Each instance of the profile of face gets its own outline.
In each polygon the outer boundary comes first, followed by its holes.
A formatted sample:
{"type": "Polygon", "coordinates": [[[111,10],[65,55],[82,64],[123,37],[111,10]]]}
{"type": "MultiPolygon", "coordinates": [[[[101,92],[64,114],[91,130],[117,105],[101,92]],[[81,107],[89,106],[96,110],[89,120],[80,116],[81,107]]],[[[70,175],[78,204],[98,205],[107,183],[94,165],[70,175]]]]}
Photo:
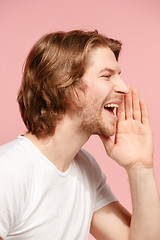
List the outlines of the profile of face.
{"type": "Polygon", "coordinates": [[[86,131],[90,135],[94,134],[106,136],[111,136],[115,133],[117,117],[116,116],[115,110],[119,105],[122,99],[123,95],[127,94],[129,90],[125,83],[123,81],[120,76],[121,71],[118,63],[113,52],[109,48],[105,47],[98,47],[90,52],[89,56],[89,60],[87,68],[82,78],[82,80],[86,87],[83,98],[83,108],[79,109],[79,115],[81,119],[81,130],[86,131]]]}

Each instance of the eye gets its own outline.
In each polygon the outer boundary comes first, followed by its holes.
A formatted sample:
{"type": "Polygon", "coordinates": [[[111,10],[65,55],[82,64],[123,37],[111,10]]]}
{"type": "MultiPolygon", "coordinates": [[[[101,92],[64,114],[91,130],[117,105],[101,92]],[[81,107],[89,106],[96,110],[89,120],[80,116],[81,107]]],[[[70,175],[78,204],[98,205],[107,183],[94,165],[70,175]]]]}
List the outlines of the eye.
{"type": "Polygon", "coordinates": [[[108,79],[112,76],[109,74],[101,76],[105,78],[108,79]]]}

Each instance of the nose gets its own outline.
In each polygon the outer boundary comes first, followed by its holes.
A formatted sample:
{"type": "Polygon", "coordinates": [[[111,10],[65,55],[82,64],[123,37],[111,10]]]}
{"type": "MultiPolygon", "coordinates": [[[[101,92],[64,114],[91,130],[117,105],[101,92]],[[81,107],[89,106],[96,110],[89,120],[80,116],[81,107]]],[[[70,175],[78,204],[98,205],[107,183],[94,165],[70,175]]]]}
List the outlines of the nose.
{"type": "Polygon", "coordinates": [[[125,94],[129,93],[129,88],[128,87],[119,75],[118,75],[116,79],[114,87],[114,91],[117,93],[125,95],[125,94]]]}

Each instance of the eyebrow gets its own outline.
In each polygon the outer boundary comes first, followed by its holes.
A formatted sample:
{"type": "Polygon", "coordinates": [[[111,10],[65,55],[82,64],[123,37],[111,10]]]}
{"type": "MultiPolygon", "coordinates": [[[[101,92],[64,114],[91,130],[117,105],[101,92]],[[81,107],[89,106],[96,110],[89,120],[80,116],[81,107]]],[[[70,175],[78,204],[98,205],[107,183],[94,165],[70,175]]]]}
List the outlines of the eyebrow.
{"type": "MultiPolygon", "coordinates": [[[[105,67],[105,68],[100,71],[99,74],[101,74],[106,71],[111,72],[109,73],[113,73],[117,72],[113,69],[105,67]]],[[[120,71],[119,69],[118,74],[121,74],[121,70],[120,71]]]]}

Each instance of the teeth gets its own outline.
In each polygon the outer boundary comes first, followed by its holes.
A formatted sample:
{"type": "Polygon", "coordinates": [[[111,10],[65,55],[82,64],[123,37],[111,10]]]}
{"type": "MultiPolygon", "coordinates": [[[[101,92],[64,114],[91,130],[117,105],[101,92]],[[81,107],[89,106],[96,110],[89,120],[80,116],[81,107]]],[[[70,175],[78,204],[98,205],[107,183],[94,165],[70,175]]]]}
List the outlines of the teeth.
{"type": "Polygon", "coordinates": [[[105,107],[109,107],[118,108],[120,106],[116,104],[111,104],[113,103],[109,104],[106,104],[105,107]]]}

